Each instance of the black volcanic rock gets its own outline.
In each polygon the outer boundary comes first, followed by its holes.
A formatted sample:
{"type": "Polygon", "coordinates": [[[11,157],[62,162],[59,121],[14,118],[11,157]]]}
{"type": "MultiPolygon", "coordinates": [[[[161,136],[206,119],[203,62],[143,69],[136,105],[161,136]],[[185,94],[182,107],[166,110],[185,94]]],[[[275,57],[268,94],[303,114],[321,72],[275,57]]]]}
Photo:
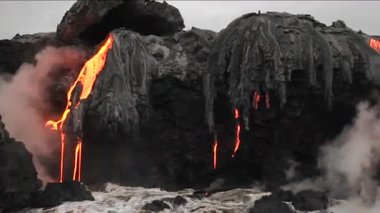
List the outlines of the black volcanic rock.
{"type": "Polygon", "coordinates": [[[37,177],[37,173],[32,160],[32,156],[26,149],[23,143],[15,141],[13,138],[10,138],[8,133],[5,129],[4,124],[0,121],[0,212],[2,209],[5,211],[20,209],[24,207],[30,206],[33,195],[41,186],[41,181],[37,177]]]}
{"type": "Polygon", "coordinates": [[[255,201],[254,207],[249,210],[250,213],[294,213],[287,204],[283,202],[274,196],[265,196],[259,200],[255,201]]]}
{"type": "Polygon", "coordinates": [[[322,96],[329,107],[334,98],[333,87],[338,84],[343,84],[349,86],[359,79],[353,79],[355,75],[361,75],[366,77],[368,81],[379,84],[380,75],[376,71],[380,66],[380,57],[369,45],[369,36],[358,33],[346,27],[344,23],[338,21],[332,26],[326,26],[313,19],[313,17],[304,15],[293,15],[286,13],[269,12],[265,14],[249,13],[235,20],[225,29],[219,35],[211,52],[208,68],[204,78],[205,84],[206,112],[207,120],[210,130],[214,133],[214,102],[217,97],[218,93],[226,94],[231,109],[238,108],[241,112],[246,129],[249,129],[249,112],[255,103],[251,99],[254,92],[262,95],[269,94],[271,98],[276,98],[282,107],[287,101],[287,97],[292,95],[286,88],[300,80],[308,88],[322,90],[322,96]],[[303,79],[298,79],[298,75],[302,75],[303,79]]]}
{"type": "Polygon", "coordinates": [[[106,1],[102,0],[90,1],[77,1],[65,15],[57,29],[57,34],[59,38],[65,41],[72,41],[80,37],[87,41],[98,43],[112,30],[120,27],[124,27],[143,34],[170,35],[183,29],[184,26],[182,17],[177,8],[170,5],[165,2],[162,3],[153,1],[141,0],[118,0],[106,1]]]}
{"type": "Polygon", "coordinates": [[[309,16],[283,13],[272,13],[260,14],[250,13],[235,20],[219,33],[211,49],[207,67],[204,74],[205,114],[210,133],[209,143],[212,144],[212,135],[216,134],[219,142],[218,164],[219,171],[240,182],[243,177],[255,177],[266,183],[271,191],[286,182],[285,170],[289,167],[288,158],[300,163],[297,167],[298,178],[315,176],[321,174],[317,167],[318,150],[320,146],[340,133],[345,125],[349,124],[355,114],[357,104],[364,100],[373,100],[372,91],[379,89],[379,65],[380,55],[369,46],[369,36],[344,27],[342,23],[331,26],[325,26],[309,16]],[[234,118],[234,109],[239,109],[241,117],[238,121],[242,126],[240,148],[236,158],[231,158],[235,137],[236,122],[234,118]],[[261,96],[256,110],[255,92],[261,96]]]}
{"type": "Polygon", "coordinates": [[[170,206],[164,202],[160,200],[155,200],[151,202],[146,204],[142,207],[142,211],[143,210],[149,211],[156,212],[162,211],[166,209],[170,209],[170,206]]]}
{"type": "MultiPolygon", "coordinates": [[[[341,20],[328,27],[307,15],[293,15],[285,13],[247,14],[233,21],[226,29],[219,33],[194,28],[182,33],[183,22],[178,10],[164,3],[145,1],[116,1],[78,1],[63,19],[57,30],[58,37],[67,42],[75,40],[88,44],[99,44],[110,31],[116,38],[105,67],[96,82],[91,96],[82,104],[86,106],[83,114],[84,150],[83,181],[88,182],[103,182],[111,180],[134,186],[160,187],[173,189],[198,186],[205,187],[216,178],[224,178],[226,186],[240,186],[259,179],[273,190],[286,182],[285,170],[289,167],[288,158],[300,162],[297,168],[298,178],[320,175],[316,163],[319,147],[342,131],[344,125],[349,124],[355,113],[355,105],[365,99],[371,99],[371,92],[377,89],[379,56],[368,44],[369,36],[352,31],[341,20]],[[242,115],[241,146],[235,158],[231,158],[236,134],[236,122],[233,118],[233,108],[238,108],[242,115]],[[216,132],[219,142],[217,171],[212,170],[212,139],[216,132]],[[257,110],[252,109],[252,96],[254,91],[261,93],[262,99],[257,110]],[[270,107],[266,110],[265,95],[269,97],[270,107]],[[111,31],[121,26],[128,29],[111,31]]],[[[12,67],[25,59],[15,57],[16,63],[9,59],[12,67]]],[[[16,46],[15,54],[26,46],[16,46]]],[[[17,44],[30,39],[23,37],[17,44]]]]}
{"type": "Polygon", "coordinates": [[[310,211],[323,210],[327,208],[328,200],[325,193],[321,192],[307,191],[301,191],[295,195],[292,201],[293,206],[298,210],[303,211],[310,211]]]}
{"type": "Polygon", "coordinates": [[[111,52],[107,65],[95,84],[93,94],[88,100],[91,107],[86,109],[83,125],[84,132],[85,162],[91,162],[84,167],[83,176],[85,181],[93,182],[114,180],[132,185],[176,189],[180,187],[206,186],[215,178],[225,178],[227,186],[248,183],[255,179],[263,181],[272,190],[286,182],[285,170],[289,168],[288,158],[300,162],[297,173],[301,178],[320,175],[316,166],[319,147],[330,138],[335,137],[355,114],[355,105],[362,100],[370,98],[371,91],[376,88],[376,65],[379,55],[368,46],[366,35],[356,33],[340,23],[329,27],[318,22],[311,17],[277,13],[263,14],[248,14],[236,20],[218,34],[206,30],[194,29],[169,36],[141,36],[136,33],[119,29],[119,34],[125,34],[127,39],[121,39],[111,52]],[[240,150],[235,158],[231,158],[235,137],[235,123],[232,112],[235,107],[240,108],[243,118],[239,121],[242,125],[240,150]],[[213,136],[207,129],[207,123],[212,131],[216,131],[219,140],[218,171],[212,171],[211,152],[213,136]],[[252,92],[256,88],[262,98],[258,110],[252,109],[252,92]],[[270,108],[266,110],[265,93],[269,95],[270,108]],[[155,65],[149,69],[151,59],[155,65]],[[130,90],[130,86],[135,84],[136,88],[130,90]],[[347,59],[352,64],[347,68],[347,59]],[[127,71],[122,71],[128,67],[134,67],[127,71]],[[217,128],[213,128],[214,119],[217,128]],[[333,47],[338,44],[338,51],[333,47]],[[246,56],[240,51],[247,51],[246,56]],[[203,116],[208,118],[206,123],[203,116]]]}
{"type": "Polygon", "coordinates": [[[62,183],[48,183],[43,191],[36,193],[33,199],[32,205],[36,208],[45,207],[52,207],[57,206],[65,202],[71,201],[75,201],[94,200],[93,196],[92,196],[90,191],[88,191],[86,187],[83,183],[77,182],[64,182],[62,183]]]}
{"type": "Polygon", "coordinates": [[[0,73],[14,74],[22,63],[35,63],[35,54],[42,50],[45,47],[49,45],[52,46],[60,46],[63,44],[56,38],[55,33],[36,33],[38,34],[24,35],[17,35],[13,38],[9,40],[0,40],[0,73]]]}
{"type": "Polygon", "coordinates": [[[87,131],[91,131],[91,137],[97,137],[93,133],[94,130],[109,139],[112,138],[112,134],[125,134],[138,133],[140,126],[146,122],[150,116],[151,106],[149,94],[155,61],[148,51],[141,36],[134,32],[121,29],[112,31],[111,35],[115,41],[112,48],[108,53],[106,64],[96,81],[91,96],[88,101],[87,118],[92,125],[88,127],[87,131]],[[91,118],[97,121],[91,122],[91,118]]]}

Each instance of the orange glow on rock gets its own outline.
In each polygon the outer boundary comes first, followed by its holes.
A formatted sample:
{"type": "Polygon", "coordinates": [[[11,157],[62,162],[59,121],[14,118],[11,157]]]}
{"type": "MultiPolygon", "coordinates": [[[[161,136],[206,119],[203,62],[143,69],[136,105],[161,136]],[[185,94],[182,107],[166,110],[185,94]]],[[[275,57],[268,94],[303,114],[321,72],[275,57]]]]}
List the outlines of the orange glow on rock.
{"type": "MultiPolygon", "coordinates": [[[[65,134],[63,131],[63,124],[66,120],[71,110],[75,109],[80,106],[80,101],[87,99],[91,92],[96,79],[98,75],[103,69],[105,65],[108,51],[112,48],[113,42],[113,38],[110,34],[96,54],[92,58],[88,60],[82,68],[76,80],[69,89],[67,93],[67,104],[65,109],[60,119],[56,121],[51,120],[46,122],[45,126],[49,127],[53,130],[61,131],[61,139],[60,178],[60,182],[63,182],[64,172],[65,141],[65,134]],[[78,103],[72,103],[72,98],[74,94],[74,90],[80,84],[82,87],[78,103]]],[[[75,164],[73,174],[73,180],[77,180],[80,181],[81,173],[81,165],[82,143],[81,139],[78,139],[75,152],[75,164]]]]}
{"type": "Polygon", "coordinates": [[[218,142],[216,136],[215,138],[213,148],[213,169],[216,170],[217,166],[217,156],[218,142]]]}
{"type": "Polygon", "coordinates": [[[371,48],[375,50],[376,52],[380,54],[380,41],[372,38],[370,38],[369,44],[371,48]]]}
{"type": "Polygon", "coordinates": [[[267,91],[265,98],[266,104],[266,108],[269,109],[270,107],[270,97],[268,92],[267,91]]]}
{"type": "Polygon", "coordinates": [[[239,114],[240,114],[238,110],[239,109],[235,109],[235,115],[236,127],[235,146],[233,151],[232,158],[234,158],[240,146],[240,132],[241,128],[239,120],[239,114]]]}

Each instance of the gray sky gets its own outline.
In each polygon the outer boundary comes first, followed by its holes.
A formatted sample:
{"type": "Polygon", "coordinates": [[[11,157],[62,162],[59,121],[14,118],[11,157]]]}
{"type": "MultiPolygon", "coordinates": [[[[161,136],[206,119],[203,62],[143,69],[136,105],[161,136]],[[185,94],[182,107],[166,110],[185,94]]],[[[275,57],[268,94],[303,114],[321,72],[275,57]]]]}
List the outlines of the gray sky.
{"type": "MultiPolygon", "coordinates": [[[[234,19],[246,13],[261,10],[261,12],[271,11],[286,12],[298,14],[310,14],[323,23],[330,25],[332,21],[339,19],[344,20],[348,26],[355,30],[360,29],[366,33],[380,35],[380,28],[378,23],[380,19],[380,1],[235,1],[181,1],[167,1],[171,4],[177,7],[181,12],[184,18],[186,27],[191,29],[191,26],[219,31],[229,24],[234,19]]],[[[74,3],[68,0],[60,1],[54,1],[0,1],[0,39],[12,38],[16,33],[22,34],[54,31],[66,11],[74,3]]]]}

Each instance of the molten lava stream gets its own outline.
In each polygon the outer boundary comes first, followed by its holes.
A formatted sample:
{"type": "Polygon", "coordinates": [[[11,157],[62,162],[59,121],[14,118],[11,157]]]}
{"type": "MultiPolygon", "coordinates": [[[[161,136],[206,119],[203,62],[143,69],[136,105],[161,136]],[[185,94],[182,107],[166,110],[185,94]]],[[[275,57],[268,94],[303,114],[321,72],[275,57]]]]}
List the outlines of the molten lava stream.
{"type": "Polygon", "coordinates": [[[240,145],[240,130],[241,128],[239,120],[239,113],[238,109],[235,109],[234,111],[236,126],[236,131],[235,146],[233,152],[232,157],[233,159],[238,150],[240,145]]]}
{"type": "Polygon", "coordinates": [[[216,136],[214,140],[213,151],[213,167],[215,171],[217,167],[217,155],[218,143],[217,138],[216,136]]]}
{"type": "MultiPolygon", "coordinates": [[[[61,117],[58,121],[53,121],[51,120],[46,122],[46,126],[50,126],[51,130],[59,130],[61,134],[61,147],[60,170],[60,182],[63,182],[64,172],[65,145],[65,134],[63,131],[63,126],[71,110],[76,110],[80,105],[81,100],[86,100],[91,93],[94,84],[98,75],[103,69],[104,65],[105,65],[108,52],[112,47],[113,43],[113,39],[112,35],[109,35],[105,42],[101,46],[98,51],[92,58],[88,60],[82,68],[77,78],[73,84],[72,84],[67,93],[67,104],[65,109],[61,117]],[[79,90],[73,90],[81,84],[82,88],[80,92],[79,100],[73,104],[73,98],[79,90]]],[[[82,141],[79,136],[76,144],[74,165],[73,174],[73,181],[78,180],[79,182],[81,178],[82,158],[82,141]]]]}
{"type": "Polygon", "coordinates": [[[78,142],[76,146],[75,153],[74,168],[73,177],[73,181],[80,181],[81,179],[81,159],[82,147],[82,143],[81,139],[78,138],[78,142]]]}
{"type": "Polygon", "coordinates": [[[369,44],[371,48],[378,52],[380,55],[380,41],[372,38],[370,38],[369,44]]]}

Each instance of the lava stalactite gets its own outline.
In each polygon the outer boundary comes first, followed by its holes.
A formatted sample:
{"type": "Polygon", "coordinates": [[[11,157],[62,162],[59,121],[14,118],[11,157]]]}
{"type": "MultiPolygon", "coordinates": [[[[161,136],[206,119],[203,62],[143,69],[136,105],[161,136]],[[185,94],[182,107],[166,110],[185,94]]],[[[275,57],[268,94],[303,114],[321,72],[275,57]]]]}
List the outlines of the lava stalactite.
{"type": "Polygon", "coordinates": [[[240,145],[240,132],[241,128],[239,120],[240,114],[238,109],[236,109],[234,110],[236,126],[235,141],[235,146],[233,152],[232,157],[233,159],[239,149],[240,145]]]}
{"type": "MultiPolygon", "coordinates": [[[[113,39],[112,35],[109,35],[96,54],[92,58],[88,60],[82,68],[76,80],[69,89],[67,93],[67,104],[65,109],[61,117],[58,121],[51,121],[46,122],[46,126],[48,126],[54,130],[59,130],[61,134],[61,147],[60,170],[60,182],[63,182],[64,172],[65,145],[65,134],[63,130],[63,126],[71,110],[76,110],[79,106],[81,101],[87,99],[91,92],[96,79],[99,73],[102,71],[106,61],[108,51],[112,48],[113,43],[113,39]],[[73,101],[74,89],[81,85],[82,89],[78,100],[75,104],[73,101]]],[[[79,136],[76,146],[74,165],[73,178],[74,182],[76,180],[80,181],[81,176],[82,150],[82,140],[79,136]]]]}
{"type": "Polygon", "coordinates": [[[267,91],[265,98],[266,104],[266,108],[269,109],[270,107],[270,97],[268,92],[267,91]]]}
{"type": "Polygon", "coordinates": [[[217,137],[215,136],[213,148],[213,167],[215,171],[217,167],[217,154],[218,144],[217,137]]]}
{"type": "Polygon", "coordinates": [[[371,48],[378,52],[380,55],[380,41],[372,38],[370,38],[369,44],[371,48]]]}
{"type": "Polygon", "coordinates": [[[261,98],[260,93],[259,93],[256,91],[255,90],[253,97],[253,104],[252,104],[254,107],[256,111],[259,107],[259,105],[261,98]]]}

